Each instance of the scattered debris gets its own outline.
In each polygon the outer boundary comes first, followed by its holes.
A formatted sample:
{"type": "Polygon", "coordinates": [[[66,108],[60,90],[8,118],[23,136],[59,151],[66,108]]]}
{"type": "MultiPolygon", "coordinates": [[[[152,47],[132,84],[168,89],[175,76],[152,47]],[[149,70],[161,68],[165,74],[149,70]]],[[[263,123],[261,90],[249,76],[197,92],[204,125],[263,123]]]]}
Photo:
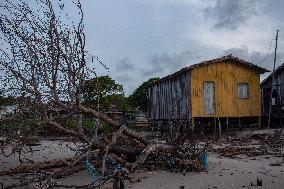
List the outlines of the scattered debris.
{"type": "Polygon", "coordinates": [[[251,182],[251,186],[262,186],[262,179],[257,178],[257,180],[256,184],[253,184],[253,182],[251,182]]]}
{"type": "Polygon", "coordinates": [[[220,154],[222,156],[232,158],[236,158],[241,156],[239,155],[245,155],[249,157],[252,159],[257,156],[266,155],[267,159],[271,155],[277,157],[283,157],[284,155],[282,151],[283,151],[283,147],[284,139],[281,135],[277,134],[255,134],[250,137],[251,138],[247,137],[231,138],[227,140],[220,140],[216,142],[212,140],[208,141],[207,141],[210,145],[209,150],[216,153],[220,154]]]}
{"type": "Polygon", "coordinates": [[[282,162],[277,162],[273,163],[270,163],[270,166],[281,166],[282,164],[282,162]]]}

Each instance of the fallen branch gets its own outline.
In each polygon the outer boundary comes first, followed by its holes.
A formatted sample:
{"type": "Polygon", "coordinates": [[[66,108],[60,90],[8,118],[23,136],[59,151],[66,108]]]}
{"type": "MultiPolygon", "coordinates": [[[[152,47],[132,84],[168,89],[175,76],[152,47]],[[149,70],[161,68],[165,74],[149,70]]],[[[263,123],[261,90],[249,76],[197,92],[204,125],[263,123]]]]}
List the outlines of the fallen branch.
{"type": "Polygon", "coordinates": [[[138,157],[136,161],[135,162],[131,164],[130,171],[133,172],[133,171],[144,163],[148,156],[156,152],[160,152],[169,153],[173,154],[177,152],[177,148],[176,146],[172,146],[161,144],[149,144],[138,157]]]}
{"type": "Polygon", "coordinates": [[[67,159],[53,160],[49,161],[45,161],[33,164],[27,165],[21,165],[21,166],[9,169],[10,170],[0,172],[0,176],[15,174],[26,173],[32,173],[37,172],[41,170],[45,170],[50,169],[59,168],[67,166],[75,160],[77,158],[65,158],[67,159]]]}

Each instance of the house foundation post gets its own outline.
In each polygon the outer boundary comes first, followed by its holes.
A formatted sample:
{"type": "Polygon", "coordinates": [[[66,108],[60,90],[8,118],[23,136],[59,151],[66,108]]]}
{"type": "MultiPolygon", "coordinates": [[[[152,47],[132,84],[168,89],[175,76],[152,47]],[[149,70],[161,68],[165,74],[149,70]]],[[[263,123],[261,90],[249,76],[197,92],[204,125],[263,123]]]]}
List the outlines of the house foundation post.
{"type": "Polygon", "coordinates": [[[258,128],[261,128],[262,126],[262,120],[261,116],[259,117],[258,118],[258,128]]]}

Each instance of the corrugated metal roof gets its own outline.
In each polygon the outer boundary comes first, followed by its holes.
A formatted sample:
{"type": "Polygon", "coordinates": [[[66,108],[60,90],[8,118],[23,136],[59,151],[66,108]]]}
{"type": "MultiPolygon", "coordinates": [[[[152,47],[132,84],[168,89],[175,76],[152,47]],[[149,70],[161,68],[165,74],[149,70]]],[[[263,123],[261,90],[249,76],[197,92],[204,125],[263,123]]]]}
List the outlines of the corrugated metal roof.
{"type": "Polygon", "coordinates": [[[187,67],[183,68],[180,70],[174,73],[162,78],[158,81],[156,82],[160,82],[169,79],[174,78],[182,73],[183,73],[190,70],[195,69],[199,67],[207,66],[207,65],[220,62],[223,61],[230,60],[237,64],[243,65],[249,67],[258,71],[259,71],[260,74],[262,74],[266,72],[270,72],[270,71],[264,68],[258,66],[254,64],[248,62],[237,57],[235,57],[230,54],[219,58],[209,60],[201,62],[200,63],[191,65],[187,67]]]}

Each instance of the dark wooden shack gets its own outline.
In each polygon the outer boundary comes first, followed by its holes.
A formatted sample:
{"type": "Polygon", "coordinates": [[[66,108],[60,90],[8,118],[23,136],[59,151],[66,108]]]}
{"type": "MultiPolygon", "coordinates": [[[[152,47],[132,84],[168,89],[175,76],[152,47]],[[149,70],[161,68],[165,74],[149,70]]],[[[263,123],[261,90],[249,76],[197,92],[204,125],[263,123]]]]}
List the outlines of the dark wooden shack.
{"type": "Polygon", "coordinates": [[[282,124],[283,124],[284,114],[284,63],[281,65],[275,70],[274,75],[274,84],[272,85],[273,76],[273,72],[265,79],[261,82],[262,102],[262,112],[264,117],[266,118],[269,116],[270,102],[271,102],[271,117],[274,121],[274,125],[276,120],[277,124],[278,124],[277,119],[282,124]]]}
{"type": "Polygon", "coordinates": [[[149,89],[150,103],[149,110],[150,118],[153,120],[169,120],[186,119],[190,119],[191,115],[190,92],[190,76],[188,72],[177,72],[177,73],[161,79],[158,83],[154,85],[149,89]]]}

